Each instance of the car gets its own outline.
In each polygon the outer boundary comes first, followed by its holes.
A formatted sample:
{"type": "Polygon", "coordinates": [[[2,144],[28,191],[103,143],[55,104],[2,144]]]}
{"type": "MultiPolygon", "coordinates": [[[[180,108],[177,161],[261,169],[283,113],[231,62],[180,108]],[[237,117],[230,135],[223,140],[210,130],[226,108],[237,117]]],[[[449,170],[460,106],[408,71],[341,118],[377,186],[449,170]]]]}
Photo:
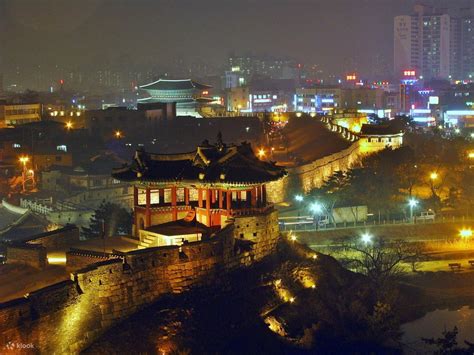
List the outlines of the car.
{"type": "Polygon", "coordinates": [[[430,210],[422,212],[421,213],[418,217],[417,215],[417,220],[430,220],[434,221],[435,219],[436,214],[435,213],[433,210],[430,210]]]}

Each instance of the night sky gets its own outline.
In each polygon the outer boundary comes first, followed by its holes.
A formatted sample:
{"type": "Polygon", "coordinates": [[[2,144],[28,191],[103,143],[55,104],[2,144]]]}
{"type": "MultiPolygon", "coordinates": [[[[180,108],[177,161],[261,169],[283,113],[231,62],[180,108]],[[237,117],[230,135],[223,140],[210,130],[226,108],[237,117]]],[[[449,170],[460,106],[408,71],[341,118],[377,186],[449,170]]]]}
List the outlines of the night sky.
{"type": "MultiPolygon", "coordinates": [[[[18,63],[23,66],[52,64],[85,67],[132,60],[136,65],[165,65],[181,57],[186,57],[188,61],[201,60],[220,67],[230,51],[293,57],[305,63],[319,63],[324,70],[340,72],[353,68],[367,74],[374,70],[392,69],[393,26],[393,16],[411,12],[413,0],[199,0],[76,0],[0,0],[1,52],[7,69],[18,63]]],[[[467,6],[473,0],[448,0],[451,5],[467,6]]],[[[427,0],[427,4],[443,0],[427,0]]]]}

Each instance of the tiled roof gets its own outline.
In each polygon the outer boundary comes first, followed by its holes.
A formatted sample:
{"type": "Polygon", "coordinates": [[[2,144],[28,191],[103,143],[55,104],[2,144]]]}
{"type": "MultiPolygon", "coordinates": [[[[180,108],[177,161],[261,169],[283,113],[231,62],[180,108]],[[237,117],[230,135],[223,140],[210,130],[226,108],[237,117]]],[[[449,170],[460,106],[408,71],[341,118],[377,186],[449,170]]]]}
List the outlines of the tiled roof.
{"type": "Polygon", "coordinates": [[[160,79],[152,83],[140,86],[141,89],[150,90],[186,90],[193,89],[204,90],[212,88],[210,86],[198,83],[190,79],[180,80],[170,80],[160,79]]]}
{"type": "Polygon", "coordinates": [[[141,150],[137,151],[134,159],[130,165],[124,168],[113,170],[112,176],[119,180],[138,183],[161,183],[174,182],[226,184],[255,184],[275,181],[286,175],[286,171],[272,163],[260,160],[255,155],[249,143],[244,142],[240,145],[229,145],[221,144],[212,145],[205,141],[195,151],[183,154],[167,155],[152,154],[141,150]]]}

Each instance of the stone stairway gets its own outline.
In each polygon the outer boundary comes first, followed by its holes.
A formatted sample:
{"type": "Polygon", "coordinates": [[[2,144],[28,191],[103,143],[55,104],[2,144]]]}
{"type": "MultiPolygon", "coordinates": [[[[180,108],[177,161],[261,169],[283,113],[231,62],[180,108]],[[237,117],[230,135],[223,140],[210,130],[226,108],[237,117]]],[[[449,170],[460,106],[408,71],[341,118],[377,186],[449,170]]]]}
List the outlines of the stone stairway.
{"type": "Polygon", "coordinates": [[[140,241],[137,247],[139,248],[137,249],[144,249],[156,246],[156,240],[153,238],[149,236],[147,236],[142,240],[140,240],[140,241]]]}

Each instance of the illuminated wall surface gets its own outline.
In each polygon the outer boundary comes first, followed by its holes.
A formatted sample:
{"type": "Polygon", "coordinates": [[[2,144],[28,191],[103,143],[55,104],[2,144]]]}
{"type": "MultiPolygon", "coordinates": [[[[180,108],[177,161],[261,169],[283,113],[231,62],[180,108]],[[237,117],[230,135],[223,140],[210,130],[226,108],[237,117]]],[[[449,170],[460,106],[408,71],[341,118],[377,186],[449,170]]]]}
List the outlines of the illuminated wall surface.
{"type": "Polygon", "coordinates": [[[23,298],[0,304],[0,344],[32,344],[34,352],[49,353],[63,353],[80,352],[112,325],[158,299],[165,294],[185,292],[193,287],[218,285],[227,272],[253,263],[274,252],[279,238],[278,219],[276,211],[261,216],[236,218],[234,223],[221,230],[215,237],[205,241],[183,245],[181,253],[178,246],[159,247],[130,252],[124,257],[125,263],[119,258],[96,263],[72,274],[72,279],[36,291],[23,298]],[[239,247],[242,237],[255,243],[252,251],[239,247]]]}
{"type": "Polygon", "coordinates": [[[268,200],[274,203],[279,203],[289,199],[296,193],[301,192],[307,193],[314,188],[321,187],[326,179],[337,171],[346,171],[361,160],[365,155],[372,154],[384,149],[388,146],[395,148],[400,147],[403,143],[403,135],[396,135],[392,137],[364,137],[356,141],[348,148],[304,165],[288,169],[289,177],[267,184],[267,196],[268,200]]]}

